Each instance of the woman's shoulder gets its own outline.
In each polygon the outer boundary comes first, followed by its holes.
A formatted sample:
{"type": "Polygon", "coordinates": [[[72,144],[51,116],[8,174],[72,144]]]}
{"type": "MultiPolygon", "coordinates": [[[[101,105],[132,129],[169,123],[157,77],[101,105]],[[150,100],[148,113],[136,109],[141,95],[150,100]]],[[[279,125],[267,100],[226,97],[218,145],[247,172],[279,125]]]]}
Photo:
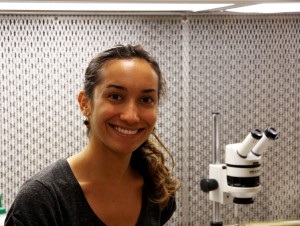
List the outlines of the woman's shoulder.
{"type": "Polygon", "coordinates": [[[176,201],[175,196],[171,196],[167,206],[162,210],[161,217],[161,223],[162,225],[166,223],[172,216],[174,212],[175,212],[177,207],[176,205],[176,201]]]}
{"type": "Polygon", "coordinates": [[[63,193],[67,192],[71,189],[77,188],[78,183],[70,168],[68,163],[66,159],[62,159],[47,166],[34,175],[23,184],[21,188],[20,192],[24,191],[32,193],[27,189],[34,190],[44,191],[45,189],[52,194],[57,194],[61,193],[63,196],[63,193]]]}
{"type": "Polygon", "coordinates": [[[68,165],[67,160],[63,159],[49,165],[43,169],[38,172],[22,184],[16,197],[15,201],[20,202],[26,202],[27,200],[46,199],[57,199],[57,195],[62,195],[70,189],[76,185],[76,180],[72,174],[71,170],[68,169],[68,165]]]}
{"type": "Polygon", "coordinates": [[[65,176],[71,173],[69,172],[68,171],[68,164],[66,160],[67,159],[61,159],[57,161],[53,163],[52,163],[41,170],[31,177],[28,181],[28,182],[36,180],[41,181],[45,181],[45,183],[48,179],[48,178],[52,179],[54,177],[56,178],[59,177],[65,176]]]}
{"type": "Polygon", "coordinates": [[[5,225],[21,225],[24,223],[29,223],[29,221],[31,225],[45,225],[47,224],[46,220],[52,223],[50,225],[58,225],[50,219],[56,219],[58,218],[55,212],[56,205],[55,194],[51,189],[49,185],[51,179],[46,180],[43,177],[44,174],[47,177],[52,174],[50,169],[55,166],[50,166],[45,168],[33,176],[28,180],[24,182],[19,191],[14,201],[7,214],[6,223],[5,225]],[[47,180],[49,183],[46,183],[47,180]]]}
{"type": "Polygon", "coordinates": [[[171,218],[174,213],[176,209],[176,201],[175,196],[171,196],[167,205],[163,208],[157,204],[153,203],[147,196],[147,188],[146,190],[145,188],[143,196],[144,195],[142,211],[139,219],[138,226],[147,225],[147,226],[154,225],[163,225],[171,218]]]}
{"type": "Polygon", "coordinates": [[[63,218],[65,209],[69,206],[74,206],[82,197],[81,191],[76,183],[76,180],[68,166],[67,160],[60,160],[51,164],[43,169],[33,176],[22,185],[8,213],[7,222],[39,222],[31,225],[60,225],[64,221],[63,218]]]}

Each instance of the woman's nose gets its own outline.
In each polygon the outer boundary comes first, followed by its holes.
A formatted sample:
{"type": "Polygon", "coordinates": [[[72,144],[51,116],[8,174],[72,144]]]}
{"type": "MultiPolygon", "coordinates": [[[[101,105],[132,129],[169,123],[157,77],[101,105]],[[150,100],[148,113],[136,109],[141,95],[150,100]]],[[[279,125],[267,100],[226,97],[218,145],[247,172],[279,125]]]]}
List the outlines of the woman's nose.
{"type": "Polygon", "coordinates": [[[122,112],[120,115],[120,119],[127,122],[128,123],[134,123],[139,122],[140,119],[138,110],[138,106],[136,106],[136,103],[129,102],[131,103],[127,103],[122,112]]]}

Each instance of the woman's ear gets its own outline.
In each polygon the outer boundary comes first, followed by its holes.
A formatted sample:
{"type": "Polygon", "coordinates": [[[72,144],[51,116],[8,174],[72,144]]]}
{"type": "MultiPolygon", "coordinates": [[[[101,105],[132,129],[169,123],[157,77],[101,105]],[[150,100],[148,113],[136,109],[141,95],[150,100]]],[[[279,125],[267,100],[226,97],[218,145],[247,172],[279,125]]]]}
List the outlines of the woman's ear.
{"type": "Polygon", "coordinates": [[[82,113],[85,117],[89,117],[91,112],[90,99],[89,99],[84,91],[80,91],[79,95],[78,96],[78,102],[82,113]]]}

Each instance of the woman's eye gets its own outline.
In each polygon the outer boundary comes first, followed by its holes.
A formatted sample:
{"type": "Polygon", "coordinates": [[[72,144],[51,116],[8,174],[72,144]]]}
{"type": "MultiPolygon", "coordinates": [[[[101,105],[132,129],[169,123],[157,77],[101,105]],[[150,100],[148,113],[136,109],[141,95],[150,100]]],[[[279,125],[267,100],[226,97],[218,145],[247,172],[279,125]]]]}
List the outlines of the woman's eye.
{"type": "Polygon", "coordinates": [[[154,103],[154,99],[150,97],[143,97],[141,100],[142,102],[146,104],[150,104],[154,103]]]}
{"type": "Polygon", "coordinates": [[[114,100],[121,100],[122,99],[121,95],[117,94],[110,94],[108,97],[109,99],[114,100]]]}

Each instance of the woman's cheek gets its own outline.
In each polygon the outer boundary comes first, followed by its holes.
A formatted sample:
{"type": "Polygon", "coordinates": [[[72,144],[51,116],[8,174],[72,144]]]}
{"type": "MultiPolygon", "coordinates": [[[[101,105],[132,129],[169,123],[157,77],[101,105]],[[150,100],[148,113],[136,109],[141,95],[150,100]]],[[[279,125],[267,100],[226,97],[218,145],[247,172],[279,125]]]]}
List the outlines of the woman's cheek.
{"type": "Polygon", "coordinates": [[[148,113],[147,117],[148,123],[154,126],[155,122],[156,124],[157,118],[157,110],[153,110],[153,111],[148,113]]]}

